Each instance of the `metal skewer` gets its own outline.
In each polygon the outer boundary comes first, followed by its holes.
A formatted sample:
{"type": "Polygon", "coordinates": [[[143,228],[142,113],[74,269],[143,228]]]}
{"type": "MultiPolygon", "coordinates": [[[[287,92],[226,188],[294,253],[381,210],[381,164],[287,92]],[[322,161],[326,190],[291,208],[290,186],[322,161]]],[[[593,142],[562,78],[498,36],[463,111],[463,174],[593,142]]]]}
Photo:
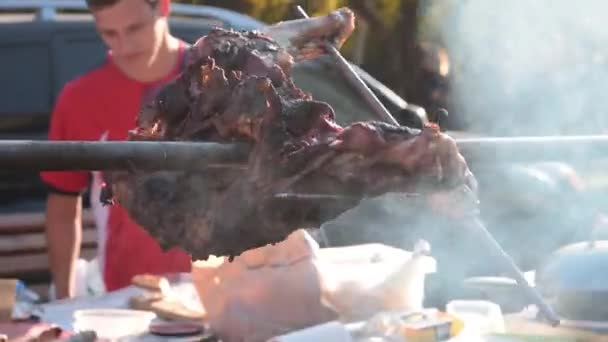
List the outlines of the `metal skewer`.
{"type": "Polygon", "coordinates": [[[549,322],[552,326],[556,326],[560,324],[560,318],[555,312],[545,301],[537,290],[528,283],[523,273],[512,259],[494,238],[477,215],[474,215],[467,221],[469,229],[478,236],[480,241],[487,247],[487,249],[495,253],[497,258],[502,262],[504,267],[508,270],[515,279],[517,283],[524,293],[532,303],[536,304],[540,312],[549,322]]]}
{"type": "MultiPolygon", "coordinates": [[[[479,240],[484,246],[498,258],[505,270],[509,272],[515,279],[518,285],[531,302],[537,305],[541,314],[545,317],[550,324],[556,326],[560,324],[560,318],[548,304],[544,300],[538,291],[527,282],[523,273],[514,261],[504,250],[487,229],[479,217],[477,211],[475,211],[465,217],[465,223],[467,227],[479,240]]],[[[313,203],[321,201],[326,201],[341,202],[346,205],[355,206],[361,200],[355,197],[326,194],[311,194],[283,193],[274,195],[276,199],[287,199],[313,203]]],[[[416,193],[406,194],[414,200],[421,195],[416,193]]]]}
{"type": "MultiPolygon", "coordinates": [[[[543,299],[537,291],[528,284],[522,272],[511,258],[494,238],[477,216],[474,216],[471,221],[471,228],[480,238],[481,242],[485,243],[490,250],[495,252],[505,266],[515,277],[519,285],[523,291],[538,307],[548,321],[554,326],[559,325],[560,319],[552,309],[543,299]]],[[[384,120],[397,125],[398,123],[380,102],[365,84],[333,45],[326,43],[326,48],[335,59],[342,73],[347,79],[358,91],[378,116],[384,120]]],[[[300,16],[304,18],[309,17],[301,7],[297,5],[296,9],[300,16]]],[[[501,141],[495,141],[494,147],[496,150],[489,154],[497,156],[501,141]]],[[[529,148],[530,141],[524,141],[522,147],[529,148]]],[[[464,145],[475,143],[470,141],[465,141],[464,145]]],[[[461,142],[459,148],[466,149],[461,142]]],[[[479,152],[480,147],[476,146],[479,152]]]]}
{"type": "MultiPolygon", "coordinates": [[[[378,117],[383,121],[396,125],[400,125],[396,120],[364,82],[350,65],[348,61],[344,58],[335,46],[328,42],[325,42],[325,47],[335,60],[338,67],[342,74],[347,80],[354,87],[367,103],[378,117]]],[[[298,5],[296,8],[297,14],[302,18],[309,18],[308,14],[304,11],[302,7],[298,5]]]]}

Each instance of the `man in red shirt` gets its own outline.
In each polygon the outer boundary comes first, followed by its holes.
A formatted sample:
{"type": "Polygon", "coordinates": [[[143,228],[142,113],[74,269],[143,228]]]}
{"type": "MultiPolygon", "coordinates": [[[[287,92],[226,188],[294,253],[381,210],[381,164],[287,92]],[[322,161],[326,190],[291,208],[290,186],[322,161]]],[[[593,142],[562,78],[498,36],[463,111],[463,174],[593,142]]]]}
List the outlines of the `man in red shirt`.
{"type": "MultiPolygon", "coordinates": [[[[186,44],[170,34],[168,26],[169,0],[86,0],[99,33],[108,48],[107,57],[102,65],[67,83],[58,97],[52,116],[49,133],[49,140],[125,140],[129,129],[134,128],[136,116],[142,102],[160,86],[177,75],[181,67],[186,44]]],[[[135,274],[155,273],[190,272],[190,257],[182,251],[174,250],[165,253],[149,235],[132,221],[124,210],[118,206],[101,206],[99,202],[99,192],[102,182],[100,173],[94,172],[91,184],[92,205],[99,233],[99,257],[106,289],[111,291],[128,285],[135,274]]],[[[74,297],[75,281],[75,262],[78,258],[81,239],[82,191],[88,187],[90,174],[86,172],[42,172],[41,177],[51,190],[47,199],[46,226],[50,265],[57,298],[74,297]]]]}

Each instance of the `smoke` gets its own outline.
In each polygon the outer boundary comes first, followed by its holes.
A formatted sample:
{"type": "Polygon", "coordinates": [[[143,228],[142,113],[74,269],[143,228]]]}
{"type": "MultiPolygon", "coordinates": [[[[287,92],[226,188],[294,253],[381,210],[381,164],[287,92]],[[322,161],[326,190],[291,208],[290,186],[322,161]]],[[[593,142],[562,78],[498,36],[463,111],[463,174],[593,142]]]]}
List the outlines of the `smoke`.
{"type": "MultiPolygon", "coordinates": [[[[450,55],[452,70],[452,85],[451,94],[452,114],[464,117],[472,131],[502,136],[516,135],[563,134],[596,134],[608,131],[608,97],[605,90],[608,83],[608,28],[606,21],[608,2],[601,0],[587,0],[583,2],[560,0],[531,1],[527,0],[493,1],[481,0],[462,0],[454,2],[448,14],[439,25],[440,35],[450,55]]],[[[438,2],[439,7],[447,2],[438,2]]]]}

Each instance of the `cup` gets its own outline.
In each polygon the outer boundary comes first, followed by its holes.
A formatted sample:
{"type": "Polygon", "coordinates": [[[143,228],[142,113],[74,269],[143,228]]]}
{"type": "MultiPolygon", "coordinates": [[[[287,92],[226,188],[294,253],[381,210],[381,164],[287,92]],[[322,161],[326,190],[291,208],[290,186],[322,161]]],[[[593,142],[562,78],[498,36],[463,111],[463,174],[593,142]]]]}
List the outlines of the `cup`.
{"type": "Polygon", "coordinates": [[[10,322],[12,317],[13,308],[15,304],[16,300],[17,279],[0,279],[0,322],[10,322]]]}
{"type": "Polygon", "coordinates": [[[505,333],[505,325],[504,320],[500,306],[490,301],[480,300],[453,300],[446,305],[446,312],[457,317],[463,321],[464,323],[465,330],[474,330],[479,332],[479,334],[501,333],[505,333]]]}

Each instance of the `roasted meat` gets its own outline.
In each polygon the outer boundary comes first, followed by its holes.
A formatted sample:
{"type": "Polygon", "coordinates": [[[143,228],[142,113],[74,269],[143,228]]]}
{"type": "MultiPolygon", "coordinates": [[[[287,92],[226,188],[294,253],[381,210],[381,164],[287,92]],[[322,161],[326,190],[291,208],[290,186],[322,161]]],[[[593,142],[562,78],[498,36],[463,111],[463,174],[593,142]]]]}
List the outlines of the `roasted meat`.
{"type": "Polygon", "coordinates": [[[130,140],[239,142],[252,145],[247,164],[239,168],[211,168],[202,172],[146,172],[135,170],[128,172],[113,172],[106,175],[108,187],[103,200],[121,204],[137,222],[166,249],[177,246],[190,253],[193,259],[207,259],[208,255],[237,256],[246,250],[281,241],[290,233],[306,224],[305,216],[311,209],[299,202],[283,202],[277,199],[277,194],[296,193],[337,195],[353,198],[368,197],[390,192],[434,194],[462,187],[474,187],[474,179],[453,140],[431,124],[420,130],[373,121],[355,123],[344,128],[336,123],[334,111],[328,103],[317,101],[297,87],[290,77],[292,65],[300,59],[313,58],[323,53],[322,40],[329,40],[340,46],[353,29],[353,14],[347,9],[341,9],[326,17],[282,23],[261,32],[239,32],[217,28],[190,47],[187,68],[176,80],[159,91],[154,100],[143,107],[137,121],[137,126],[130,134],[130,140]]]}

